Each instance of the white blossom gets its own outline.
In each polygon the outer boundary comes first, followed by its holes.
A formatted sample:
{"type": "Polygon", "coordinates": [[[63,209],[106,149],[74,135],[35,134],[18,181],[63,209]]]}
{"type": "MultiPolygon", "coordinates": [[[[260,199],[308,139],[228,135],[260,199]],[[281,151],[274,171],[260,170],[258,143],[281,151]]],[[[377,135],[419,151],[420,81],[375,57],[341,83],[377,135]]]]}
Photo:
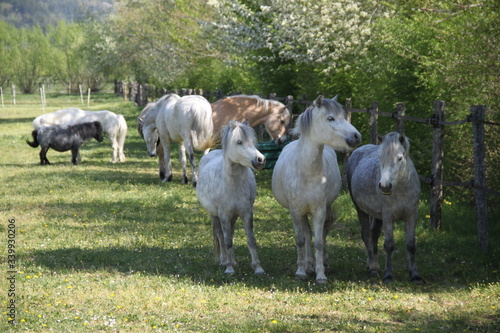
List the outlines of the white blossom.
{"type": "Polygon", "coordinates": [[[300,63],[323,64],[326,71],[332,71],[342,60],[355,55],[361,57],[372,43],[373,27],[373,19],[390,14],[387,9],[376,0],[342,0],[338,1],[324,0],[250,0],[243,3],[238,0],[218,0],[214,6],[218,13],[218,20],[215,25],[225,37],[225,45],[233,50],[237,50],[244,55],[251,56],[253,51],[267,49],[272,53],[268,56],[255,56],[258,61],[273,61],[278,57],[285,60],[292,60],[300,63]]]}

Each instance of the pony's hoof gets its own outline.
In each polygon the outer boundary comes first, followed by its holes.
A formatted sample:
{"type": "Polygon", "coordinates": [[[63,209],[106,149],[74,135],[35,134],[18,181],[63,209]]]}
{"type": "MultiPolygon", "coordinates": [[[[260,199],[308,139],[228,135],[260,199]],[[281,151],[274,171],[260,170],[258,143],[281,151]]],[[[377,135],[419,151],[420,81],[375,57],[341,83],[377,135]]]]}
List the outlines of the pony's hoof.
{"type": "Polygon", "coordinates": [[[316,279],[316,284],[321,285],[325,284],[329,281],[325,278],[320,278],[322,279],[316,279]]]}
{"type": "Polygon", "coordinates": [[[411,278],[411,282],[416,285],[422,285],[426,284],[426,281],[422,278],[420,276],[416,276],[411,278]]]}
{"type": "Polygon", "coordinates": [[[230,275],[231,275],[235,274],[235,271],[233,267],[229,266],[227,266],[225,272],[225,274],[230,275]]]}
{"type": "Polygon", "coordinates": [[[326,284],[327,282],[327,278],[324,273],[323,275],[322,273],[320,274],[318,274],[316,278],[316,283],[319,284],[326,284]]]}
{"type": "Polygon", "coordinates": [[[383,278],[383,283],[385,284],[389,284],[393,282],[394,282],[393,276],[392,275],[388,275],[383,278]]]}
{"type": "Polygon", "coordinates": [[[265,270],[264,272],[263,268],[260,267],[255,269],[255,274],[258,275],[263,275],[265,274],[265,270]]]}
{"type": "Polygon", "coordinates": [[[370,270],[369,273],[370,277],[379,277],[379,272],[376,270],[370,270]]]}
{"type": "Polygon", "coordinates": [[[295,277],[296,279],[304,281],[307,280],[307,275],[303,273],[297,273],[299,272],[295,273],[295,277]]]}

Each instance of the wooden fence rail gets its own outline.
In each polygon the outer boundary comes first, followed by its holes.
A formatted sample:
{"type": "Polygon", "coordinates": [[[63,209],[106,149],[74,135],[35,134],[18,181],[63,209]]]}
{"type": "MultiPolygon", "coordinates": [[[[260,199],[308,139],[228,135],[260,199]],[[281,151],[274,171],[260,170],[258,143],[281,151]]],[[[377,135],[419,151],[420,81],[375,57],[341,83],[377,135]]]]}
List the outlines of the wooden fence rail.
{"type": "MultiPolygon", "coordinates": [[[[433,126],[433,142],[431,168],[429,177],[419,176],[421,181],[430,185],[430,208],[431,226],[436,229],[441,228],[441,217],[443,198],[443,186],[457,186],[472,187],[474,190],[479,244],[483,251],[488,251],[488,227],[487,204],[487,193],[500,196],[500,191],[487,188],[485,172],[485,125],[500,125],[493,122],[485,121],[485,106],[470,106],[470,113],[465,119],[454,121],[446,121],[446,110],[444,101],[434,101],[434,113],[428,118],[422,118],[405,115],[405,103],[397,103],[395,112],[383,112],[378,109],[378,103],[374,101],[368,109],[351,109],[351,100],[347,98],[345,108],[349,121],[351,113],[365,113],[369,114],[370,138],[370,143],[378,144],[378,135],[377,124],[378,116],[389,117],[395,120],[396,131],[403,134],[405,129],[404,122],[409,121],[416,122],[433,126]],[[466,123],[472,123],[474,146],[474,178],[467,182],[453,182],[443,180],[443,170],[444,142],[445,126],[459,125],[466,123]]],[[[118,80],[115,84],[115,93],[140,105],[145,105],[152,96],[156,99],[164,95],[167,91],[133,83],[127,84],[118,80]]],[[[296,99],[292,96],[278,97],[274,94],[265,95],[259,94],[259,96],[280,101],[286,105],[289,110],[293,111],[295,107],[303,111],[313,103],[304,94],[301,99],[296,99]]],[[[213,102],[226,96],[223,92],[219,91],[214,92],[191,89],[172,90],[180,96],[194,94],[201,95],[213,102]]],[[[241,94],[238,91],[227,95],[241,94]]],[[[346,154],[344,162],[347,162],[348,155],[346,154]]],[[[251,91],[246,94],[253,94],[251,91]]]]}

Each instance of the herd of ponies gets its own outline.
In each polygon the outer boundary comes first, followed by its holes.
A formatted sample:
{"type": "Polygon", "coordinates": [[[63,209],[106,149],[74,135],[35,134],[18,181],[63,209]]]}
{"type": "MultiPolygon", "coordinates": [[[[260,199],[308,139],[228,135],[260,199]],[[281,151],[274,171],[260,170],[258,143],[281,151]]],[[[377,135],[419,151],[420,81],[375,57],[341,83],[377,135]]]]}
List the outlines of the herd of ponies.
{"type": "MultiPolygon", "coordinates": [[[[326,249],[326,237],[337,216],[331,206],[341,191],[341,177],[335,151],[351,152],[347,165],[347,185],[361,225],[361,235],[367,251],[369,273],[375,276],[379,275],[378,240],[383,231],[386,256],[384,282],[393,282],[392,254],[395,248],[393,225],[396,220],[404,220],[409,277],[414,284],[426,283],[417,271],[415,258],[416,248],[415,234],[420,186],[418,175],[409,156],[409,140],[404,135],[394,132],[386,134],[379,145],[368,144],[361,146],[362,136],[355,127],[346,120],[344,108],[335,99],[328,99],[320,95],[297,119],[294,127],[290,128],[292,117],[286,106],[277,101],[246,95],[230,96],[211,104],[203,96],[167,94],[154,103],[147,104],[138,117],[138,131],[145,142],[149,156],[158,156],[160,177],[165,183],[173,179],[170,154],[172,141],[179,143],[179,156],[183,171],[182,184],[188,184],[186,151],[191,168],[191,178],[198,200],[210,215],[214,239],[214,253],[227,274],[234,274],[236,263],[233,245],[234,226],[238,217],[242,220],[251,257],[251,264],[255,274],[265,274],[257,253],[257,245],[253,230],[253,208],[256,196],[257,185],[253,171],[263,169],[266,157],[256,148],[257,141],[254,127],[262,124],[276,144],[283,144],[288,134],[299,137],[283,147],[272,173],[272,191],[278,203],[289,211],[294,228],[297,252],[297,278],[304,279],[314,274],[318,284],[326,283],[329,261],[326,249]],[[197,167],[194,150],[204,151],[197,167]],[[217,143],[222,149],[211,149],[217,143]]],[[[124,148],[127,126],[124,116],[108,111],[84,111],[74,107],[38,116],[33,122],[32,142],[26,141],[32,147],[41,146],[40,164],[50,164],[46,156],[49,147],[57,151],[72,151],[72,164],[80,163],[79,148],[85,140],[94,139],[103,142],[103,133],[109,137],[113,150],[111,162],[125,162],[124,148]]]]}

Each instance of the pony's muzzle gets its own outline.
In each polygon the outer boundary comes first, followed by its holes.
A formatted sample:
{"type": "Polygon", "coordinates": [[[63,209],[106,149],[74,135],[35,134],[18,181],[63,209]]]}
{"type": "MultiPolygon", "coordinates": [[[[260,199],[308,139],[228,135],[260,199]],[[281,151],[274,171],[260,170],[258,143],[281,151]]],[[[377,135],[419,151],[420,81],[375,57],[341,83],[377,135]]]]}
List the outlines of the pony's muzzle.
{"type": "Polygon", "coordinates": [[[382,181],[381,183],[380,181],[378,185],[382,193],[382,194],[387,195],[391,195],[392,193],[392,183],[389,183],[388,186],[384,185],[382,185],[382,181]]]}
{"type": "Polygon", "coordinates": [[[256,157],[252,162],[252,165],[254,169],[259,170],[261,170],[265,165],[266,160],[264,156],[262,156],[264,155],[256,157]]]}
{"type": "Polygon", "coordinates": [[[346,141],[349,147],[354,148],[360,145],[362,137],[360,133],[358,132],[354,132],[350,137],[346,139],[346,141]]]}
{"type": "Polygon", "coordinates": [[[280,146],[281,145],[285,142],[287,138],[286,135],[283,135],[279,137],[274,141],[276,145],[280,146]]]}

